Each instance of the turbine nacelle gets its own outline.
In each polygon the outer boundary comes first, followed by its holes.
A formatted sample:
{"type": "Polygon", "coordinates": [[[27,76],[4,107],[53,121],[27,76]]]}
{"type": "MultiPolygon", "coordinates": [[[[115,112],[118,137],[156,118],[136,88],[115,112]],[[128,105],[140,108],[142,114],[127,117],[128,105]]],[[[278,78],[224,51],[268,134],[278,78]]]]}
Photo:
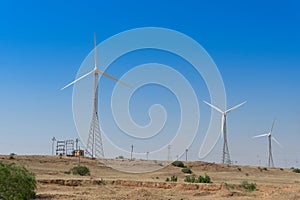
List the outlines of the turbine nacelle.
{"type": "Polygon", "coordinates": [[[130,87],[129,85],[110,75],[98,70],[98,63],[97,65],[98,61],[97,56],[96,39],[96,33],[94,36],[94,69],[84,75],[81,76],[72,82],[60,89],[62,90],[74,84],[80,80],[88,76],[93,73],[96,74],[100,73],[101,74],[104,76],[105,76],[111,79],[124,85],[128,87],[130,87]]]}
{"type": "Polygon", "coordinates": [[[238,108],[246,103],[248,101],[246,101],[231,108],[225,111],[223,111],[219,108],[218,107],[211,104],[205,101],[203,102],[205,103],[211,107],[215,110],[219,112],[224,116],[226,117],[227,114],[238,108]]]}
{"type": "Polygon", "coordinates": [[[98,67],[95,66],[93,70],[95,74],[96,73],[99,73],[98,67]]]}
{"type": "Polygon", "coordinates": [[[246,103],[248,101],[246,101],[231,108],[225,111],[223,111],[219,108],[218,107],[211,104],[205,101],[203,102],[205,103],[215,110],[222,114],[222,124],[221,131],[223,132],[226,125],[226,118],[227,114],[240,107],[246,103]]]}
{"type": "Polygon", "coordinates": [[[268,137],[276,143],[282,148],[284,147],[279,143],[279,142],[273,135],[273,130],[275,122],[275,121],[274,119],[270,132],[266,134],[264,134],[258,135],[253,137],[253,138],[268,137]]]}

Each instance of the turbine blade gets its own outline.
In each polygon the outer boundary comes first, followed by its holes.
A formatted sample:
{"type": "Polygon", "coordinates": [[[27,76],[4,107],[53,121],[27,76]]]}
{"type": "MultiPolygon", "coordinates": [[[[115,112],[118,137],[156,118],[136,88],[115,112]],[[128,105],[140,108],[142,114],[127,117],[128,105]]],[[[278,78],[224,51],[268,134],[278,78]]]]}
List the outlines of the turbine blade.
{"type": "Polygon", "coordinates": [[[225,124],[225,117],[223,113],[222,118],[222,129],[221,127],[222,134],[223,136],[223,133],[225,125],[224,122],[225,124]]]}
{"type": "Polygon", "coordinates": [[[111,79],[124,85],[128,87],[130,87],[128,84],[120,80],[115,78],[112,76],[101,71],[98,72],[102,74],[102,75],[107,77],[111,79]]]}
{"type": "Polygon", "coordinates": [[[247,101],[246,101],[242,103],[227,110],[225,113],[230,113],[232,111],[245,104],[247,101]]]}
{"type": "Polygon", "coordinates": [[[93,70],[84,75],[78,78],[72,82],[60,89],[63,90],[68,87],[72,85],[73,84],[74,84],[80,80],[93,73],[95,71],[93,70]]]}
{"type": "Polygon", "coordinates": [[[205,101],[203,102],[205,103],[217,111],[221,113],[223,113],[223,111],[217,107],[205,101]]]}
{"type": "Polygon", "coordinates": [[[96,31],[94,34],[94,64],[95,66],[93,67],[97,68],[98,67],[97,62],[97,55],[96,42],[96,31]]]}
{"type": "Polygon", "coordinates": [[[271,133],[272,133],[276,119],[274,119],[273,122],[271,129],[271,133]]]}
{"type": "Polygon", "coordinates": [[[269,136],[269,132],[268,134],[263,134],[255,136],[252,138],[257,138],[262,137],[269,136]]]}
{"type": "Polygon", "coordinates": [[[276,138],[272,136],[272,138],[282,149],[283,147],[276,138]]]}

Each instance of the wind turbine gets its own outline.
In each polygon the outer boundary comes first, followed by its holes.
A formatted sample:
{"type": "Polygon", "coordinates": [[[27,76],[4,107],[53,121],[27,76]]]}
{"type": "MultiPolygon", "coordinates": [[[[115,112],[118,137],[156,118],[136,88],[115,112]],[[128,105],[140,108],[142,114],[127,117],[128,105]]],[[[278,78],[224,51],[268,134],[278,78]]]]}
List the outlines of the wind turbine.
{"type": "Polygon", "coordinates": [[[246,101],[225,111],[223,111],[219,108],[218,107],[211,104],[205,101],[203,102],[205,103],[214,109],[222,114],[222,125],[221,130],[223,134],[224,141],[223,144],[223,148],[222,163],[231,164],[230,155],[228,147],[227,139],[226,118],[227,114],[231,112],[241,106],[246,103],[246,101]]]}
{"type": "Polygon", "coordinates": [[[275,141],[282,149],[282,145],[279,142],[272,134],[275,122],[275,120],[274,120],[271,128],[269,133],[265,134],[258,135],[253,137],[254,138],[266,137],[267,136],[268,138],[269,152],[268,167],[274,167],[274,164],[272,154],[272,142],[271,140],[275,141]]]}
{"type": "Polygon", "coordinates": [[[84,78],[92,74],[94,74],[94,88],[93,107],[93,111],[92,120],[90,126],[88,141],[87,146],[87,151],[91,156],[92,158],[99,157],[104,157],[104,152],[103,148],[101,135],[99,122],[98,115],[98,81],[99,73],[102,75],[122,84],[128,86],[127,84],[115,78],[110,75],[98,70],[97,59],[96,38],[96,32],[94,35],[94,69],[89,72],[86,74],[78,78],[61,89],[62,90],[74,84],[84,78]]]}

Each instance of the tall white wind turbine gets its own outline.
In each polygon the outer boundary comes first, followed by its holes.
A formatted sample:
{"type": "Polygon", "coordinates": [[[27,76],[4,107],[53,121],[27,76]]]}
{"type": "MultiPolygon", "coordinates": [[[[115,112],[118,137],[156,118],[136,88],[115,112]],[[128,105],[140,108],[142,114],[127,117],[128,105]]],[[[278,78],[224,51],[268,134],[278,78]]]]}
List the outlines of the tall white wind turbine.
{"type": "Polygon", "coordinates": [[[61,89],[62,90],[74,84],[84,78],[92,74],[94,74],[94,88],[93,107],[93,111],[92,120],[90,126],[89,135],[87,145],[87,151],[91,156],[92,158],[99,157],[104,157],[104,153],[100,128],[98,116],[98,77],[99,72],[100,74],[109,78],[124,85],[128,86],[127,84],[115,78],[110,75],[98,70],[97,58],[96,39],[96,32],[94,35],[94,69],[82,76],[78,78],[61,89]]]}
{"type": "Polygon", "coordinates": [[[275,122],[275,120],[274,120],[271,128],[269,133],[265,134],[258,135],[253,137],[253,138],[268,137],[269,153],[268,163],[268,167],[274,167],[273,157],[272,154],[272,140],[276,142],[281,148],[283,148],[281,144],[279,142],[273,135],[273,130],[275,122]]]}
{"type": "Polygon", "coordinates": [[[230,156],[227,139],[227,133],[226,118],[227,114],[238,108],[246,103],[246,101],[225,111],[223,111],[219,108],[218,107],[211,104],[205,101],[203,102],[205,103],[215,110],[221,113],[222,115],[222,124],[221,131],[223,134],[223,140],[224,138],[223,146],[222,163],[231,164],[232,162],[230,158],[230,156]]]}

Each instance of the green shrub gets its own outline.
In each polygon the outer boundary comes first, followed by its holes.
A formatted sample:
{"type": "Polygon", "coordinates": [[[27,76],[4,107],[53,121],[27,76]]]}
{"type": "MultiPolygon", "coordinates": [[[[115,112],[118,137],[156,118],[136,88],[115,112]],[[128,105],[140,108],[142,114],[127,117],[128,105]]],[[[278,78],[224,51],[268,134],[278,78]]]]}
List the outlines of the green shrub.
{"type": "Polygon", "coordinates": [[[177,182],[177,176],[174,176],[174,174],[171,178],[171,182],[177,182]]]}
{"type": "Polygon", "coordinates": [[[211,180],[211,179],[206,173],[204,177],[200,176],[198,178],[197,182],[200,183],[212,183],[211,180]]]}
{"type": "Polygon", "coordinates": [[[116,157],[116,159],[124,159],[124,156],[120,155],[121,156],[116,157]]]}
{"type": "Polygon", "coordinates": [[[205,174],[204,178],[203,176],[200,176],[196,179],[193,175],[192,177],[188,176],[185,177],[184,182],[195,183],[212,183],[210,178],[209,176],[205,174]]]}
{"type": "Polygon", "coordinates": [[[36,181],[35,176],[34,174],[30,172],[24,167],[17,166],[13,163],[9,164],[7,164],[0,162],[0,199],[8,199],[6,200],[15,199],[26,199],[24,200],[35,198],[36,181]]]}
{"type": "Polygon", "coordinates": [[[293,172],[298,173],[300,173],[300,169],[299,168],[295,168],[294,167],[293,172]]]}
{"type": "Polygon", "coordinates": [[[90,175],[90,171],[89,168],[88,168],[85,166],[76,166],[71,169],[71,173],[74,175],[79,175],[83,176],[90,175]]]}
{"type": "Polygon", "coordinates": [[[254,183],[247,183],[249,182],[245,180],[245,182],[244,180],[241,184],[241,187],[245,189],[246,191],[251,192],[255,190],[256,190],[256,184],[254,183]]]}
{"type": "Polygon", "coordinates": [[[183,162],[181,161],[174,161],[172,164],[172,165],[177,167],[184,168],[185,167],[183,162]]]}
{"type": "Polygon", "coordinates": [[[190,176],[186,176],[184,180],[184,182],[188,182],[191,183],[192,181],[191,182],[191,177],[190,176]]]}
{"type": "Polygon", "coordinates": [[[184,168],[181,170],[183,173],[192,174],[192,170],[189,168],[184,168]]]}
{"type": "Polygon", "coordinates": [[[173,182],[177,182],[177,176],[174,176],[174,175],[170,178],[168,177],[164,180],[167,182],[171,182],[169,181],[173,182]]]}

